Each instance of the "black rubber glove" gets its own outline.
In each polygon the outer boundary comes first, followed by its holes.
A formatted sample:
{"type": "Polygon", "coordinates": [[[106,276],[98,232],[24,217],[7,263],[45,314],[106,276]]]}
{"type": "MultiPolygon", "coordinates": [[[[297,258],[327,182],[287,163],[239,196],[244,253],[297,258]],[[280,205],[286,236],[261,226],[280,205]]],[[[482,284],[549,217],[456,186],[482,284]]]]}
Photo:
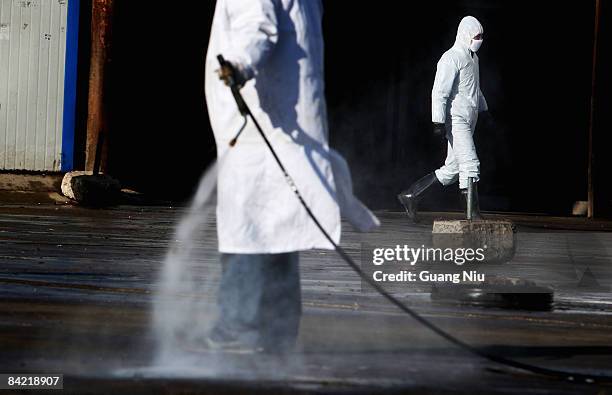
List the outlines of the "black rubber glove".
{"type": "Polygon", "coordinates": [[[433,133],[436,137],[443,138],[446,136],[446,128],[444,123],[435,123],[434,121],[433,126],[433,133]]]}

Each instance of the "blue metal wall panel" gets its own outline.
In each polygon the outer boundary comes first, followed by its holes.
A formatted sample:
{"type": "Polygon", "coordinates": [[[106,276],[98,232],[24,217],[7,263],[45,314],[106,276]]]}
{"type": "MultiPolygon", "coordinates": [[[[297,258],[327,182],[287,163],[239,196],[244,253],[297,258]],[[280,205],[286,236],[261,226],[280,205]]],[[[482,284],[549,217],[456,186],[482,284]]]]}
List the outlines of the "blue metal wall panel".
{"type": "Polygon", "coordinates": [[[61,171],[66,172],[73,170],[74,152],[74,145],[76,122],[76,117],[77,71],[78,47],[79,16],[80,14],[80,0],[70,0],[68,4],[66,49],[66,58],[64,92],[63,129],[62,138],[61,171]]]}

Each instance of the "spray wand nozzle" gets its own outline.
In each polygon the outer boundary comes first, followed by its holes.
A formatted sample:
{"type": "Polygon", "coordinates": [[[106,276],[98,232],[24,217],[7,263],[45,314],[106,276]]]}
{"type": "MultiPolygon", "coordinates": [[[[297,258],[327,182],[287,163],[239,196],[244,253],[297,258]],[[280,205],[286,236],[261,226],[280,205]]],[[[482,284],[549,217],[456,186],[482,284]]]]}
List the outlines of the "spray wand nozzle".
{"type": "Polygon", "coordinates": [[[237,142],[238,138],[246,126],[248,114],[250,116],[250,111],[239,91],[241,87],[236,78],[237,75],[235,67],[229,62],[225,60],[223,56],[220,53],[217,58],[221,67],[220,72],[220,76],[230,88],[236,103],[239,111],[244,118],[244,123],[233,139],[229,143],[230,147],[234,147],[237,142]]]}
{"type": "Polygon", "coordinates": [[[233,139],[229,142],[229,146],[232,147],[233,147],[236,145],[238,138],[241,134],[245,128],[247,124],[248,119],[247,116],[244,116],[244,121],[241,127],[233,139]]]}

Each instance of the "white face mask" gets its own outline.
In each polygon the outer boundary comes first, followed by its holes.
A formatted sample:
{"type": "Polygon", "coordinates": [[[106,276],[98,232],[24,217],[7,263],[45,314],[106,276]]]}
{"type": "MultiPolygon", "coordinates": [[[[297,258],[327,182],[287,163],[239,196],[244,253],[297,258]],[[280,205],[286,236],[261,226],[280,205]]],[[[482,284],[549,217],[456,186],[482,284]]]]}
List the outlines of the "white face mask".
{"type": "Polygon", "coordinates": [[[483,40],[478,40],[472,39],[472,41],[470,45],[470,50],[474,52],[477,52],[481,46],[483,42],[483,40]]]}

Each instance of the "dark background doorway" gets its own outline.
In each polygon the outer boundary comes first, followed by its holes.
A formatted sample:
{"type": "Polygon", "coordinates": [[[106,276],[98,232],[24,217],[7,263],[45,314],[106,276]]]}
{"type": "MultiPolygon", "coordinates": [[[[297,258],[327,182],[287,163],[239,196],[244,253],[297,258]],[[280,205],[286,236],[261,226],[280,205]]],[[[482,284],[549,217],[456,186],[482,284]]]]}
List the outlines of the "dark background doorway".
{"type": "MultiPolygon", "coordinates": [[[[394,196],[411,182],[440,165],[444,157],[444,145],[430,135],[430,93],[438,57],[453,44],[459,19],[470,13],[484,24],[485,42],[480,52],[482,88],[491,109],[492,119],[481,119],[475,134],[482,168],[482,205],[485,210],[534,212],[569,215],[573,201],[587,198],[587,155],[594,18],[594,1],[576,1],[572,3],[476,0],[468,1],[435,1],[424,4],[366,1],[342,2],[327,0],[325,4],[326,75],[331,145],[343,153],[351,165],[357,195],[374,208],[399,209],[394,196]]],[[[154,195],[177,200],[188,199],[205,167],[216,155],[203,97],[204,56],[215,2],[194,2],[186,9],[139,2],[117,1],[110,92],[111,134],[109,170],[129,186],[154,195]]],[[[442,193],[429,208],[444,209],[458,207],[455,192],[442,193]]],[[[605,174],[605,161],[599,161],[597,170],[605,174]]],[[[600,145],[610,139],[601,132],[600,145]]]]}

